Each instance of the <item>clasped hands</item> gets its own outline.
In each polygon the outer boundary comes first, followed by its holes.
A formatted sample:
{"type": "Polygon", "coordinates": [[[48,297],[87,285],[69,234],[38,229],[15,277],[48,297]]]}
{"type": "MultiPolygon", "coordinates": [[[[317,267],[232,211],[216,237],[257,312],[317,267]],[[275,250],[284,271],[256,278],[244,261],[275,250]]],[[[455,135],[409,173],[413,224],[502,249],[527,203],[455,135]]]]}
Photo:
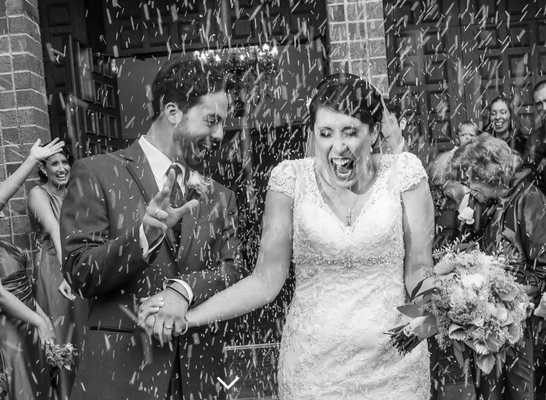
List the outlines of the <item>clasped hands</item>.
{"type": "Polygon", "coordinates": [[[189,305],[177,292],[168,288],[150,297],[141,299],[141,304],[139,308],[138,321],[139,326],[143,328],[149,336],[152,336],[159,340],[162,345],[183,333],[187,331],[187,322],[185,318],[189,305]]]}

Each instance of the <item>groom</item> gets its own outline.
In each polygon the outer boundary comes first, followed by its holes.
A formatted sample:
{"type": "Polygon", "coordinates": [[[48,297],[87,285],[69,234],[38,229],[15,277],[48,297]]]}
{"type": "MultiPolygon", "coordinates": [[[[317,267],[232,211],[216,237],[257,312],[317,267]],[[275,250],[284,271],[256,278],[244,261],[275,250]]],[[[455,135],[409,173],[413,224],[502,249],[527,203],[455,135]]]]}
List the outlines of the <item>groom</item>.
{"type": "MultiPolygon", "coordinates": [[[[168,62],[162,67],[152,85],[154,119],[147,133],[127,149],[111,154],[81,159],[74,165],[61,216],[61,235],[64,260],[63,273],[72,288],[91,301],[86,342],[71,399],[129,400],[226,398],[217,378],[224,379],[222,328],[205,327],[193,329],[167,343],[149,337],[138,327],[134,317],[139,299],[161,292],[166,310],[171,307],[184,312],[247,275],[238,254],[239,242],[236,233],[238,219],[234,193],[218,183],[202,179],[189,166],[201,161],[212,141],[221,140],[228,107],[226,79],[218,69],[189,55],[168,62]]],[[[163,311],[156,316],[165,332],[172,329],[174,323],[163,311]]]]}

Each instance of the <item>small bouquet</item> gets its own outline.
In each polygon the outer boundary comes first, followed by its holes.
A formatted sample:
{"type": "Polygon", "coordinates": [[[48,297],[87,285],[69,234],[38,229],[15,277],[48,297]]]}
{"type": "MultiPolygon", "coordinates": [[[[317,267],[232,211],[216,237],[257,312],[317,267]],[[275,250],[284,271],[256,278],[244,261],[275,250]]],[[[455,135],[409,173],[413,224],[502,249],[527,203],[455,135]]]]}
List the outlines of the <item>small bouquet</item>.
{"type": "Polygon", "coordinates": [[[51,371],[59,370],[63,369],[71,370],[74,363],[74,357],[78,355],[75,346],[71,342],[64,345],[60,345],[56,344],[54,345],[47,343],[45,349],[47,361],[51,371]]]}
{"type": "Polygon", "coordinates": [[[7,393],[8,389],[8,379],[12,372],[12,368],[7,368],[3,371],[5,372],[0,372],[0,398],[4,398],[5,393],[7,393]]]}
{"type": "MultiPolygon", "coordinates": [[[[427,272],[427,278],[433,282],[435,287],[420,294],[423,298],[421,305],[410,304],[398,308],[401,312],[414,318],[410,323],[389,331],[393,344],[404,354],[410,351],[423,339],[436,334],[440,347],[445,349],[449,344],[453,345],[455,356],[464,369],[469,365],[465,361],[473,351],[477,367],[486,374],[490,373],[495,363],[500,370],[505,360],[506,353],[522,339],[525,321],[532,311],[534,306],[530,301],[522,285],[518,284],[513,276],[505,270],[506,261],[499,257],[488,256],[479,250],[477,244],[464,244],[456,243],[434,253],[436,265],[427,272]],[[431,328],[436,320],[436,329],[431,328]]],[[[422,281],[414,291],[411,298],[415,298],[422,285],[422,281]]]]}

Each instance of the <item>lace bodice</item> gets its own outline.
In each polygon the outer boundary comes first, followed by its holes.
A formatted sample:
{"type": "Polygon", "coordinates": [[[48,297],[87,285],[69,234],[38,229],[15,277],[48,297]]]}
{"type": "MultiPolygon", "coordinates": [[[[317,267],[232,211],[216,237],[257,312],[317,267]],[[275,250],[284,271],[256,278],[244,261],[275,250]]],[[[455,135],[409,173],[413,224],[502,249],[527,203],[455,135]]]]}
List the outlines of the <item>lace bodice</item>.
{"type": "Polygon", "coordinates": [[[314,158],[283,162],[272,171],[268,190],[281,192],[293,198],[293,260],[295,264],[296,286],[283,334],[279,370],[280,399],[401,399],[426,399],[429,393],[427,348],[415,352],[403,359],[388,342],[387,330],[400,325],[402,316],[395,308],[405,302],[404,271],[404,244],[401,194],[421,181],[426,175],[420,162],[413,154],[405,153],[400,155],[382,155],[370,196],[352,225],[348,226],[337,217],[324,200],[318,188],[314,158]]]}
{"type": "Polygon", "coordinates": [[[381,160],[377,179],[372,189],[371,195],[357,218],[350,227],[342,223],[326,203],[319,191],[314,168],[315,164],[313,157],[294,161],[285,161],[273,170],[269,184],[269,190],[279,191],[286,194],[294,199],[294,227],[293,260],[299,267],[296,272],[302,278],[314,272],[306,267],[313,269],[330,265],[342,265],[346,268],[368,264],[374,264],[386,262],[402,262],[404,255],[404,248],[401,218],[397,218],[401,214],[400,193],[417,184],[426,174],[419,160],[410,153],[404,153],[400,155],[384,155],[381,160]],[[388,248],[382,245],[389,242],[388,248]]]}

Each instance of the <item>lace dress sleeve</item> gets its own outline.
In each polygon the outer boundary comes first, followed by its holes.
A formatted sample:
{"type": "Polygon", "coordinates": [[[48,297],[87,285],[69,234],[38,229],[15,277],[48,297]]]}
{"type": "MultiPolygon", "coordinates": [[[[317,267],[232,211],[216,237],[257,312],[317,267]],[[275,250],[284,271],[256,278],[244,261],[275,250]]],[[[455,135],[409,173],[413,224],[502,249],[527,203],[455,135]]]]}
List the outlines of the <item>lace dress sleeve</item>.
{"type": "Polygon", "coordinates": [[[426,172],[420,160],[413,153],[404,152],[399,155],[396,162],[397,180],[400,193],[408,190],[419,183],[423,178],[428,179],[426,172]]]}
{"type": "Polygon", "coordinates": [[[272,170],[268,185],[268,190],[279,192],[283,193],[292,198],[294,198],[295,194],[295,190],[296,176],[294,162],[289,160],[285,160],[278,165],[272,170]]]}

